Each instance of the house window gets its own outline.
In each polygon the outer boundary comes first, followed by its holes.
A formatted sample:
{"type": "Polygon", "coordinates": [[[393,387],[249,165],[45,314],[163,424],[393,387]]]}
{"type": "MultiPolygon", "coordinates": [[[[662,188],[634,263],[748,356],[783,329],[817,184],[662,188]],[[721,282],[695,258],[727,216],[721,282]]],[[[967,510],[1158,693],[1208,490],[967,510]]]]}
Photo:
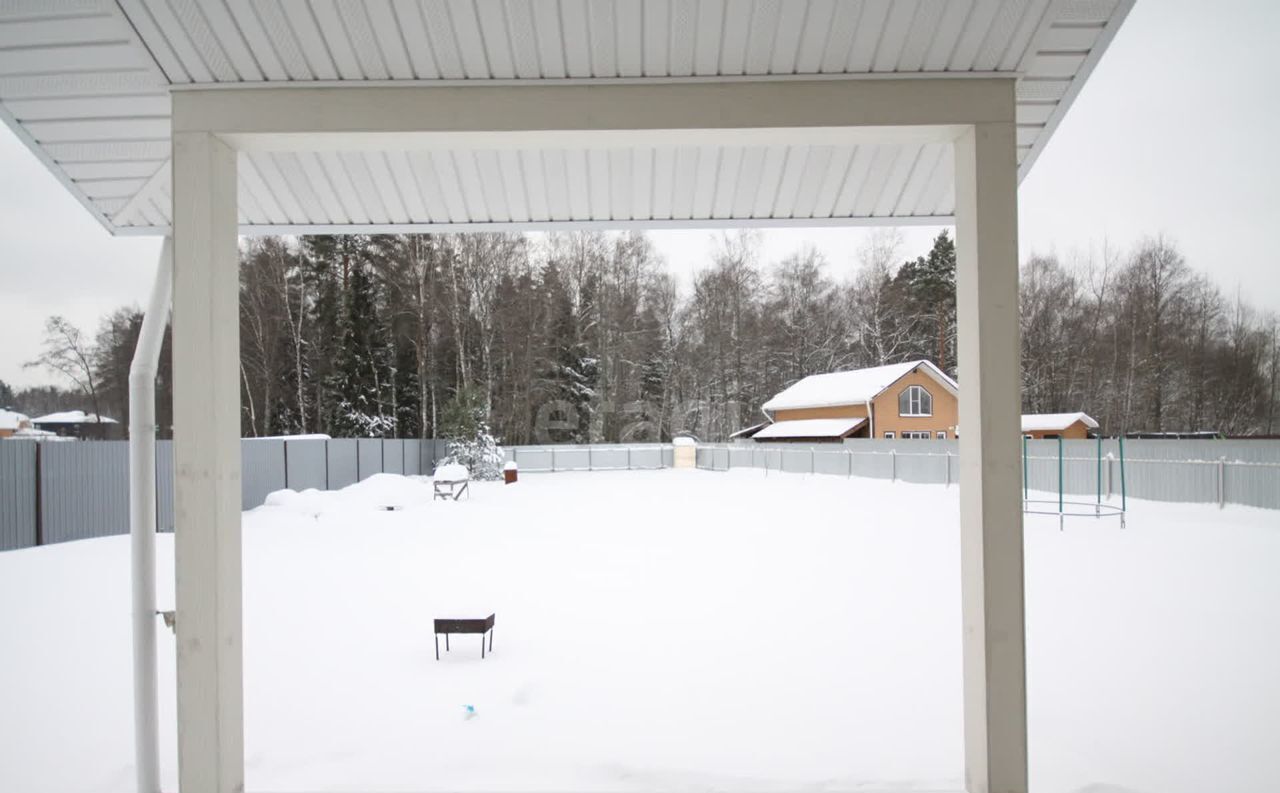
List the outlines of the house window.
{"type": "Polygon", "coordinates": [[[902,436],[905,439],[929,439],[931,434],[927,431],[903,431],[902,436]]]}
{"type": "Polygon", "coordinates": [[[899,412],[901,416],[932,416],[932,395],[920,385],[912,385],[899,394],[899,412]]]}
{"type": "Polygon", "coordinates": [[[885,439],[895,439],[895,433],[891,431],[887,431],[883,434],[885,439]]]}
{"type": "Polygon", "coordinates": [[[935,434],[937,439],[947,439],[947,431],[939,431],[935,434]]]}

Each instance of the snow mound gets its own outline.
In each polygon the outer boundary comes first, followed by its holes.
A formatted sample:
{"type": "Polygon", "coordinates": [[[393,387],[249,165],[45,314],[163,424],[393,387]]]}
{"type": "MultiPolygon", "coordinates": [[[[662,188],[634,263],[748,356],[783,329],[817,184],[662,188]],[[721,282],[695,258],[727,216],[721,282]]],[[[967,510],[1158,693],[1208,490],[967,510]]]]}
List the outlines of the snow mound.
{"type": "Polygon", "coordinates": [[[464,481],[470,478],[469,472],[466,466],[458,463],[447,463],[437,467],[434,474],[434,479],[442,481],[464,481]]]}
{"type": "Polygon", "coordinates": [[[266,497],[263,508],[279,509],[294,513],[313,517],[342,512],[367,512],[371,510],[384,510],[389,507],[402,508],[427,504],[431,501],[431,492],[420,479],[393,474],[375,474],[363,480],[336,491],[324,491],[309,489],[300,492],[287,489],[272,492],[266,497]]]}

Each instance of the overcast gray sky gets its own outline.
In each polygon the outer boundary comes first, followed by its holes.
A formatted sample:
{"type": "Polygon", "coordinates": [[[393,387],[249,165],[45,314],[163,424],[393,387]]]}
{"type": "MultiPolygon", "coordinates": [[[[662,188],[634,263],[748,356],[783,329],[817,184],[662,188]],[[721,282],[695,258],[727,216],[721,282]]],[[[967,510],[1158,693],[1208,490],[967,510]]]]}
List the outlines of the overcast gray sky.
{"type": "MultiPolygon", "coordinates": [[[[1196,269],[1207,273],[1229,293],[1240,293],[1257,308],[1280,312],[1280,261],[1273,233],[1280,228],[1280,113],[1274,101],[1280,80],[1280,3],[1269,0],[1235,0],[1211,4],[1186,0],[1140,0],[1020,190],[1020,239],[1022,252],[1056,252],[1065,258],[1099,252],[1103,243],[1125,250],[1145,235],[1161,233],[1175,241],[1196,269]]],[[[102,315],[122,305],[146,302],[159,241],[110,237],[6,128],[0,130],[0,378],[16,386],[50,382],[50,374],[21,367],[38,352],[44,318],[59,313],[89,331],[102,315]]],[[[789,229],[762,232],[766,263],[810,243],[824,253],[837,277],[853,271],[864,231],[853,229],[789,229]]],[[[675,271],[686,277],[706,261],[716,231],[654,231],[653,238],[675,271]]],[[[937,228],[907,228],[904,256],[923,254],[937,228]]]]}

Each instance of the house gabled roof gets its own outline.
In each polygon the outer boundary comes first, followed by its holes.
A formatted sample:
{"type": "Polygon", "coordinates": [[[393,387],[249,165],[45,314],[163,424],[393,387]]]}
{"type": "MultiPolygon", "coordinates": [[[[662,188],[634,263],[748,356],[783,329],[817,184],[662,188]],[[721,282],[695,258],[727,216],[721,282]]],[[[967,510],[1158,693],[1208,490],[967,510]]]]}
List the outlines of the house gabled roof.
{"type": "Polygon", "coordinates": [[[25,415],[17,412],[4,409],[0,409],[0,430],[8,430],[15,431],[21,429],[23,425],[29,423],[29,418],[25,415]]]}
{"type": "Polygon", "coordinates": [[[765,421],[742,429],[735,432],[730,435],[730,439],[743,439],[752,437],[761,430],[770,425],[770,422],[765,421]]]}
{"type": "Polygon", "coordinates": [[[769,411],[840,406],[865,403],[875,398],[907,374],[917,370],[924,372],[953,394],[958,396],[958,384],[928,360],[917,360],[877,367],[807,376],[773,397],[762,406],[764,410],[769,411]]]}
{"type": "Polygon", "coordinates": [[[1076,412],[1072,413],[1038,414],[1024,414],[1021,418],[1022,432],[1063,430],[1079,421],[1084,423],[1089,429],[1096,429],[1100,426],[1097,421],[1083,412],[1076,412]]]}

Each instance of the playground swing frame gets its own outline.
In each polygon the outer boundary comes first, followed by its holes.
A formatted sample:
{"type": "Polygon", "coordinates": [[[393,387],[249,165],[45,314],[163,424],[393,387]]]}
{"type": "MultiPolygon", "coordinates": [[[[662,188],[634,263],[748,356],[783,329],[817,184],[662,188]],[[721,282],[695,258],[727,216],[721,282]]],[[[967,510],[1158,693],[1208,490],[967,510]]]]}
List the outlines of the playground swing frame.
{"type": "Polygon", "coordinates": [[[1127,500],[1124,443],[1123,436],[1118,438],[1118,453],[1120,477],[1120,491],[1121,503],[1119,507],[1102,502],[1102,446],[1103,438],[1099,435],[1096,440],[1096,490],[1094,503],[1065,500],[1064,475],[1064,447],[1062,437],[1057,438],[1058,455],[1057,500],[1029,499],[1029,477],[1028,438],[1024,435],[1022,452],[1023,466],[1023,514],[1058,516],[1060,531],[1064,530],[1066,517],[1092,517],[1099,519],[1118,516],[1121,530],[1126,527],[1127,500]],[[1050,508],[1056,504],[1057,510],[1050,508]]]}

